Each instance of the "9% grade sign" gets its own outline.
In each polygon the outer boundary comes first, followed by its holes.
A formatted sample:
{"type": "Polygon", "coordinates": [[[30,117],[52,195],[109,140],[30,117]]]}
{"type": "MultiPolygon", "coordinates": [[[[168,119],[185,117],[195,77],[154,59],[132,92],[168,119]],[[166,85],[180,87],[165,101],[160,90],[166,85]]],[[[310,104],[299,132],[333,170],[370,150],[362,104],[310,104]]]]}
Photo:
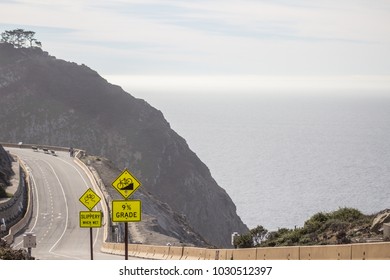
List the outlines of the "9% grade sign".
{"type": "Polygon", "coordinates": [[[141,185],[137,178],[126,169],[112,182],[112,186],[123,196],[125,200],[116,200],[112,201],[112,222],[141,222],[141,200],[127,200],[141,185]]]}
{"type": "Polygon", "coordinates": [[[112,201],[112,210],[113,214],[112,219],[113,222],[137,222],[141,221],[141,200],[114,200],[116,201],[112,201]]]}

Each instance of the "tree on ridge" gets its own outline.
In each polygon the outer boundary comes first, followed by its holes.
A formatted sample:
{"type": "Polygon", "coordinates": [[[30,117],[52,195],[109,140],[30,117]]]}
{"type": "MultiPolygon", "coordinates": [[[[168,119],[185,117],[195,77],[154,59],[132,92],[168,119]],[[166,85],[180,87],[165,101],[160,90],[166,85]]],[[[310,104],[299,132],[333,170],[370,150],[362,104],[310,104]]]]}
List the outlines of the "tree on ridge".
{"type": "Polygon", "coordinates": [[[34,31],[26,31],[23,29],[15,29],[13,30],[7,30],[1,33],[1,38],[0,42],[12,44],[15,48],[40,48],[42,47],[42,43],[35,38],[34,39],[35,33],[34,31]]]}

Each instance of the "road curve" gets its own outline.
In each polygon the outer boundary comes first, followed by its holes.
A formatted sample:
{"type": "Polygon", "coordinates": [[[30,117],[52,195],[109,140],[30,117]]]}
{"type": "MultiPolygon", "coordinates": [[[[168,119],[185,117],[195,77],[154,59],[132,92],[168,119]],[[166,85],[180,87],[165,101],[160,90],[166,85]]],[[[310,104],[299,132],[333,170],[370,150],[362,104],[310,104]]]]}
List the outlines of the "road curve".
{"type": "MultiPolygon", "coordinates": [[[[29,149],[7,148],[11,153],[16,155],[25,162],[31,172],[33,187],[33,214],[28,226],[23,232],[16,236],[13,245],[14,248],[19,248],[23,246],[23,234],[26,232],[33,232],[36,236],[37,244],[36,248],[32,249],[32,254],[36,259],[57,260],[86,260],[91,259],[90,244],[90,232],[89,228],[80,228],[79,223],[79,211],[89,211],[79,200],[88,188],[93,187],[85,173],[78,165],[74,163],[74,159],[66,152],[56,152],[56,156],[49,154],[45,154],[42,150],[36,151],[29,149]]],[[[103,239],[103,228],[93,228],[93,244],[94,248],[93,255],[94,259],[122,259],[125,257],[101,253],[100,249],[103,239]]],[[[99,211],[102,209],[100,203],[92,210],[99,211]]]]}

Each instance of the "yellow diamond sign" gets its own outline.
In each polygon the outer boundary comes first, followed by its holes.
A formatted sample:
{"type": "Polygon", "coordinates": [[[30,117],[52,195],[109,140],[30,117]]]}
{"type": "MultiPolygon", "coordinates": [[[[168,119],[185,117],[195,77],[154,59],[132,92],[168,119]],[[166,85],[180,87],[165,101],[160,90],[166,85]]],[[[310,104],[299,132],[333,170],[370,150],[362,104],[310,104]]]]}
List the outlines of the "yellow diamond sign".
{"type": "Polygon", "coordinates": [[[134,175],[132,175],[126,168],[118,177],[117,179],[112,182],[112,186],[126,199],[131,195],[137,190],[137,188],[141,186],[141,183],[136,179],[134,175]]]}
{"type": "Polygon", "coordinates": [[[80,197],[79,201],[90,210],[92,210],[92,208],[102,199],[90,188],[80,197]]]}

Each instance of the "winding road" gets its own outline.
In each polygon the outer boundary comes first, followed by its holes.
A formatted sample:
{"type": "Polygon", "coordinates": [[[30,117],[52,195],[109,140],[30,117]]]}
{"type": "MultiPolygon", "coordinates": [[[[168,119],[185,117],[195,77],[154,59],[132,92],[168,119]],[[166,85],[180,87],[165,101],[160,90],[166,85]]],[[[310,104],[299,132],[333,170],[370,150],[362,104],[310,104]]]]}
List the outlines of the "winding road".
{"type": "MultiPolygon", "coordinates": [[[[79,211],[89,211],[79,200],[88,188],[93,187],[84,171],[75,163],[73,158],[66,152],[56,152],[55,156],[43,152],[42,150],[34,151],[30,149],[8,148],[11,153],[16,155],[25,162],[31,172],[31,179],[33,186],[33,214],[28,226],[24,231],[15,237],[13,247],[17,249],[23,247],[23,234],[26,232],[32,232],[36,235],[37,247],[32,249],[32,254],[36,259],[53,260],[86,260],[91,259],[90,242],[90,232],[89,228],[80,228],[79,223],[79,211]]],[[[103,228],[93,228],[93,248],[94,246],[93,258],[102,260],[115,259],[123,259],[123,256],[112,255],[103,253],[99,250],[103,240],[103,228]]],[[[99,212],[102,208],[101,202],[92,210],[99,212]]]]}

